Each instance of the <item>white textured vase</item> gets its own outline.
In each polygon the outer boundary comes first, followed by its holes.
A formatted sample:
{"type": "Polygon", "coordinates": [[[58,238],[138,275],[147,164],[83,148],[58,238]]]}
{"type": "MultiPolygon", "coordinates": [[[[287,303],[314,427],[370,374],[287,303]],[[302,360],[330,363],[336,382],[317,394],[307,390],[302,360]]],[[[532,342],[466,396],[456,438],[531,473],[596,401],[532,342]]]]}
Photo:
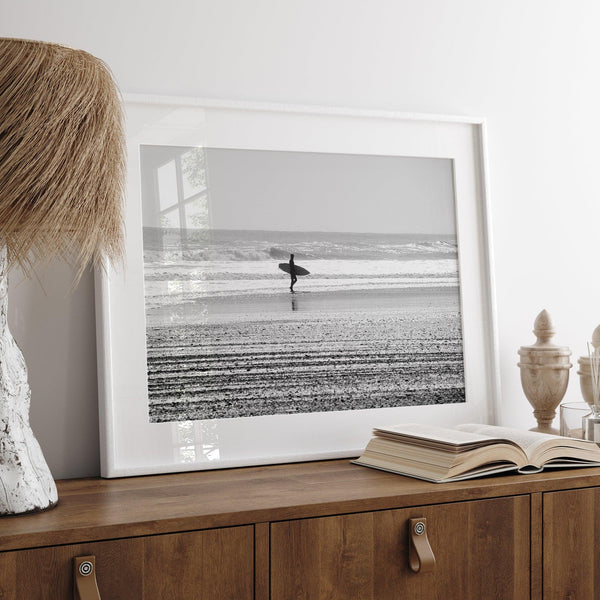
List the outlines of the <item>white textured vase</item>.
{"type": "Polygon", "coordinates": [[[57,503],[58,498],[55,484],[40,447],[29,424],[30,390],[27,377],[27,369],[22,353],[10,333],[7,321],[8,287],[6,249],[1,246],[0,251],[0,515],[16,514],[41,511],[52,507],[57,503]]]}

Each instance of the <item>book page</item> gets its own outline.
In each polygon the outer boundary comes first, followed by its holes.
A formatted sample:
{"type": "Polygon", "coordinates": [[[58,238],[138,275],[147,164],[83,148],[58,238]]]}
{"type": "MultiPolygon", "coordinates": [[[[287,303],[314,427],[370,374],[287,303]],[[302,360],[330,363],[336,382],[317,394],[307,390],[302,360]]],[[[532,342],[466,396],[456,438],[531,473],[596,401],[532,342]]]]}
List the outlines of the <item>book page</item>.
{"type": "MultiPolygon", "coordinates": [[[[458,428],[449,428],[420,424],[404,424],[392,426],[374,428],[375,435],[382,434],[390,434],[385,437],[392,437],[411,438],[419,440],[431,441],[453,446],[460,446],[473,444],[478,445],[491,442],[489,435],[484,432],[471,431],[467,430],[458,430],[458,428]]],[[[495,441],[497,436],[493,436],[495,441]]]]}
{"type": "Polygon", "coordinates": [[[456,426],[455,429],[466,432],[475,433],[482,435],[486,435],[498,439],[506,439],[514,442],[522,448],[529,458],[533,456],[536,450],[544,443],[556,444],[560,437],[555,435],[510,428],[481,424],[465,424],[456,426]]]}

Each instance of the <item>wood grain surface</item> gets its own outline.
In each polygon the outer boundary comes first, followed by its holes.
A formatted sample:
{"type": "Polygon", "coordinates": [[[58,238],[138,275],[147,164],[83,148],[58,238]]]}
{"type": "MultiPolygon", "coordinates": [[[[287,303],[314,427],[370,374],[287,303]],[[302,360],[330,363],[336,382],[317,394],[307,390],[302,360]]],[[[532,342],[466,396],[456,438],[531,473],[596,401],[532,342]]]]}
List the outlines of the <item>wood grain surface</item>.
{"type": "Polygon", "coordinates": [[[530,495],[531,508],[530,513],[531,549],[531,600],[542,600],[543,596],[543,500],[544,494],[537,492],[530,495]]]}
{"type": "Polygon", "coordinates": [[[600,521],[594,514],[600,503],[600,469],[563,470],[523,476],[503,476],[438,485],[353,465],[347,460],[329,461],[110,480],[94,479],[59,482],[59,507],[45,513],[0,518],[0,598],[52,600],[72,597],[72,558],[95,554],[101,597],[148,600],[186,597],[207,600],[351,599],[378,600],[401,597],[412,598],[518,599],[525,598],[595,599],[600,569],[600,553],[594,551],[595,540],[600,538],[600,521]],[[407,520],[416,517],[427,517],[429,539],[438,562],[433,573],[413,573],[407,566],[407,520]]]}
{"type": "Polygon", "coordinates": [[[288,521],[273,524],[271,530],[271,600],[395,600],[400,597],[424,600],[441,598],[523,600],[530,597],[530,579],[529,496],[512,497],[397,510],[288,521]],[[428,537],[437,562],[432,572],[414,574],[408,566],[408,519],[426,517],[428,537]]]}
{"type": "Polygon", "coordinates": [[[600,469],[575,469],[528,475],[504,476],[445,484],[433,484],[350,464],[348,460],[328,461],[107,480],[101,479],[69,480],[58,483],[59,505],[48,512],[16,517],[0,517],[0,551],[193,530],[367,511],[558,490],[600,486],[600,469]]]}
{"type": "Polygon", "coordinates": [[[255,592],[254,600],[270,600],[270,594],[270,523],[257,523],[255,526],[255,592]]]}
{"type": "Polygon", "coordinates": [[[101,598],[131,600],[199,599],[206,600],[252,600],[254,596],[253,528],[249,526],[137,538],[0,553],[0,598],[13,600],[63,600],[73,597],[73,557],[94,555],[96,559],[96,576],[101,598]]]}
{"type": "Polygon", "coordinates": [[[600,489],[585,489],[555,492],[544,495],[543,512],[544,541],[543,570],[544,587],[543,594],[544,600],[596,600],[600,593],[600,552],[595,548],[596,540],[600,540],[600,518],[597,513],[600,503],[600,489]]]}

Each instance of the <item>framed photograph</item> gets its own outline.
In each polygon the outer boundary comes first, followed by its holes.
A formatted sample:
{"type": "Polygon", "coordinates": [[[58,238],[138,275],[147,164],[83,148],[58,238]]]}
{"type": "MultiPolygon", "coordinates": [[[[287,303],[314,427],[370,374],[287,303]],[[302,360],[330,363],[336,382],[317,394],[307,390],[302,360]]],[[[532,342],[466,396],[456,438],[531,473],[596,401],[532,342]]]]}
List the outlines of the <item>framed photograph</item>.
{"type": "Polygon", "coordinates": [[[483,119],[297,106],[268,105],[127,95],[128,175],[126,206],[126,261],[123,269],[96,272],[102,476],[109,477],[358,456],[370,438],[372,427],[411,422],[442,424],[492,422],[499,390],[485,164],[483,119]]]}

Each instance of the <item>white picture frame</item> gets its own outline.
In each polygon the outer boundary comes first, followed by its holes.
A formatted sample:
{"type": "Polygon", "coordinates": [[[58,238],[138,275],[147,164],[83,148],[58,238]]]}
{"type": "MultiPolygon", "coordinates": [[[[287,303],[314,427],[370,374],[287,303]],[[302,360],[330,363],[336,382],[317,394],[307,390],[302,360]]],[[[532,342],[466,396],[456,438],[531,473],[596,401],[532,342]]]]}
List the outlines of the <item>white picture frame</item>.
{"type": "Polygon", "coordinates": [[[381,111],[248,103],[169,97],[125,95],[128,148],[128,177],[125,212],[126,230],[125,268],[96,271],[96,304],[102,477],[115,477],[358,456],[365,447],[373,427],[403,422],[420,422],[451,425],[466,422],[494,423],[499,384],[489,201],[485,148],[485,121],[481,118],[410,114],[381,111]],[[148,413],[139,146],[144,144],[415,157],[450,158],[453,166],[459,260],[466,403],[260,416],[180,422],[150,423],[148,413]]]}

